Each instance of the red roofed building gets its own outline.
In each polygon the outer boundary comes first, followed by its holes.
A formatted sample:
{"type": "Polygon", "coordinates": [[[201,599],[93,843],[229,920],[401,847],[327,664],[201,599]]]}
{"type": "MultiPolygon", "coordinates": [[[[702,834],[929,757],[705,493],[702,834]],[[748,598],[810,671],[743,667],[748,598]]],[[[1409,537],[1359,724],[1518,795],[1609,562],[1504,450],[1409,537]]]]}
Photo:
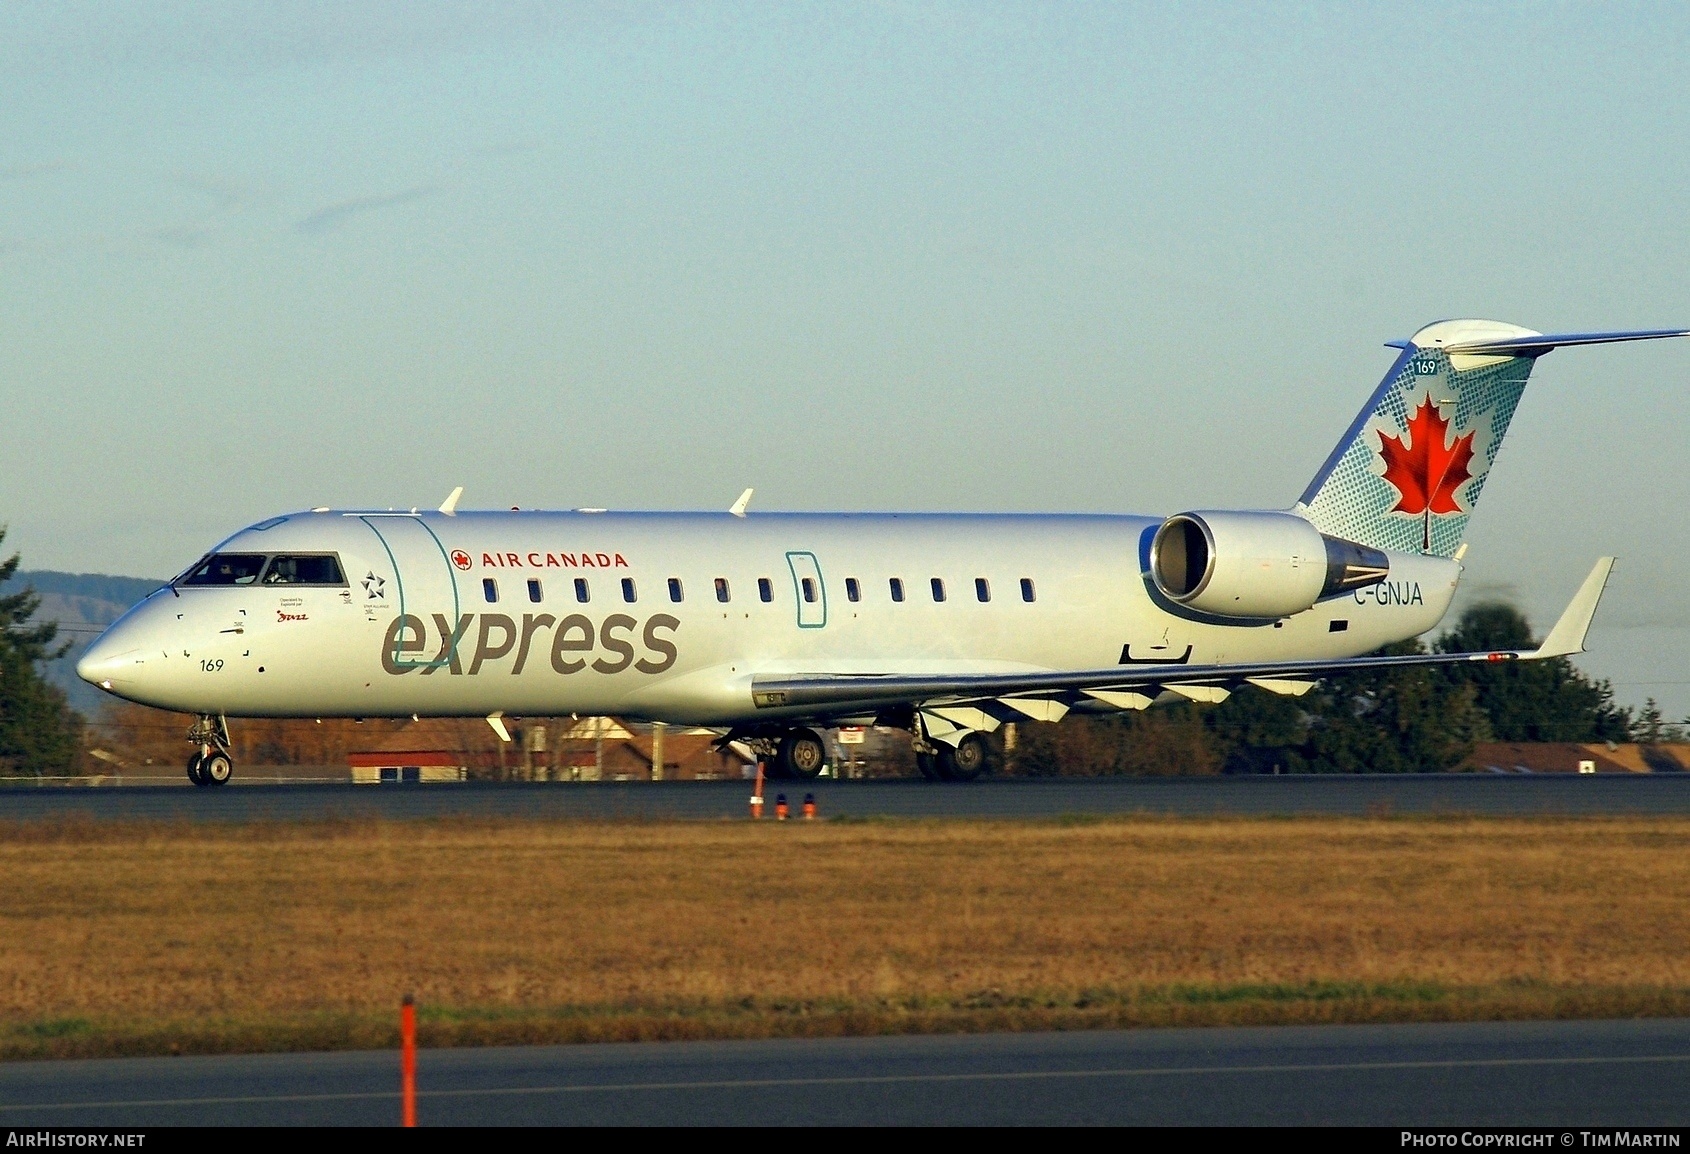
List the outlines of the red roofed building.
{"type": "Polygon", "coordinates": [[[1480,772],[1516,773],[1618,773],[1682,772],[1690,768],[1690,744],[1680,743],[1639,744],[1579,743],[1493,743],[1476,744],[1469,765],[1480,772]]]}

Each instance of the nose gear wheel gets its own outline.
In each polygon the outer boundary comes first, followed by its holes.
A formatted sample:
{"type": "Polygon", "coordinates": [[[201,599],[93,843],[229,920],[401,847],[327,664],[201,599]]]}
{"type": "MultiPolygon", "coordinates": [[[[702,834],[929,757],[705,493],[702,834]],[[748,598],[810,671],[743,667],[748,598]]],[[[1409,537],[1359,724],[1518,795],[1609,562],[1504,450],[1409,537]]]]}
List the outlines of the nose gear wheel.
{"type": "Polygon", "coordinates": [[[228,784],[234,768],[226,719],[221,715],[200,715],[188,732],[188,740],[199,748],[188,759],[186,769],[189,780],[197,787],[212,787],[228,784]]]}

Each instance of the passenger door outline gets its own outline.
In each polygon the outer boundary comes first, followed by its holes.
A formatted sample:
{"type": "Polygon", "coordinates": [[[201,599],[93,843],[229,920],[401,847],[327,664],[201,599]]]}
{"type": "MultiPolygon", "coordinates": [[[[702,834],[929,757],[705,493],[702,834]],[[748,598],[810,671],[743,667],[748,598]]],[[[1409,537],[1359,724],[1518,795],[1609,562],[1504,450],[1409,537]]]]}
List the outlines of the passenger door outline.
{"type": "Polygon", "coordinates": [[[817,629],[825,627],[827,620],[827,594],[818,560],[813,553],[806,551],[788,551],[785,556],[793,579],[793,586],[797,610],[797,626],[802,629],[817,629]],[[804,595],[804,579],[813,581],[816,591],[816,599],[808,602],[804,595]]]}
{"type": "MultiPolygon", "coordinates": [[[[398,561],[394,546],[404,535],[411,538],[406,544],[426,550],[429,545],[438,553],[451,593],[452,613],[450,618],[454,631],[461,618],[461,606],[454,569],[447,551],[431,528],[418,515],[394,513],[360,515],[359,519],[369,526],[382,544],[392,566],[398,591],[398,611],[401,618],[408,614],[423,622],[426,638],[431,611],[444,609],[444,596],[438,606],[424,606],[428,584],[425,570],[418,572],[417,564],[430,564],[419,559],[413,559],[411,580],[408,593],[404,567],[398,561]],[[405,528],[393,533],[393,541],[375,524],[376,517],[391,527],[409,522],[421,530],[424,536],[417,536],[405,528]]],[[[443,639],[449,648],[440,657],[417,661],[407,657],[399,650],[404,639],[401,631],[395,634],[394,652],[385,656],[399,669],[435,669],[457,662],[456,643],[449,636],[443,639]]]]}

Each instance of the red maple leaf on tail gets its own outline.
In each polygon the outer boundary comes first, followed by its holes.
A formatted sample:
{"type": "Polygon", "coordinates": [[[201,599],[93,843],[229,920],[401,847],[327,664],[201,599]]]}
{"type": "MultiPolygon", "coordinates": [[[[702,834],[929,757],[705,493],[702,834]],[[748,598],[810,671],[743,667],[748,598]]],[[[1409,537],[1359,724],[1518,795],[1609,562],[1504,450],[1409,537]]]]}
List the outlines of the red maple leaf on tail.
{"type": "Polygon", "coordinates": [[[1391,511],[1424,516],[1423,548],[1429,548],[1429,523],[1431,515],[1463,512],[1454,495],[1459,486],[1473,476],[1467,468],[1472,459],[1474,432],[1456,438],[1452,444],[1446,444],[1450,424],[1441,415],[1428,395],[1409,417],[1403,438],[1391,437],[1380,431],[1382,456],[1385,464],[1384,479],[1399,490],[1400,499],[1391,511]]]}

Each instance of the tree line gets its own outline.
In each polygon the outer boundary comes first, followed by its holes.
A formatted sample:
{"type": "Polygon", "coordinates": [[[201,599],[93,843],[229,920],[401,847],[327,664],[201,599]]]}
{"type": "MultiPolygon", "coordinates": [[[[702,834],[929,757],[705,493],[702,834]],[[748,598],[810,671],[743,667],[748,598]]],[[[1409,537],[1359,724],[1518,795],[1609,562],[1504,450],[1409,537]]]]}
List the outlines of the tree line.
{"type": "MultiPolygon", "coordinates": [[[[1138,712],[1068,719],[1061,724],[1020,726],[1015,749],[1007,754],[1013,772],[1035,776],[1124,774],[1441,772],[1461,768],[1479,742],[1613,742],[1682,740],[1689,723],[1666,725],[1652,699],[1640,715],[1615,703],[1611,683],[1587,678],[1566,657],[1540,661],[1470,664],[1364,672],[1326,678],[1302,697],[1281,696],[1247,685],[1216,706],[1181,703],[1138,712]]],[[[1470,606],[1432,648],[1445,653],[1536,648],[1527,618],[1511,605],[1491,603],[1470,606]]],[[[1414,640],[1383,648],[1385,654],[1427,653],[1426,643],[1414,640]]]]}
{"type": "MultiPolygon", "coordinates": [[[[40,665],[65,654],[69,643],[57,643],[58,624],[33,620],[41,600],[31,587],[0,597],[0,774],[52,775],[70,772],[79,760],[84,720],[68,706],[63,693],[41,676],[40,665]]],[[[0,563],[0,587],[4,586],[18,569],[21,559],[16,553],[0,563]]],[[[0,544],[5,540],[6,528],[0,525],[0,544]]]]}

